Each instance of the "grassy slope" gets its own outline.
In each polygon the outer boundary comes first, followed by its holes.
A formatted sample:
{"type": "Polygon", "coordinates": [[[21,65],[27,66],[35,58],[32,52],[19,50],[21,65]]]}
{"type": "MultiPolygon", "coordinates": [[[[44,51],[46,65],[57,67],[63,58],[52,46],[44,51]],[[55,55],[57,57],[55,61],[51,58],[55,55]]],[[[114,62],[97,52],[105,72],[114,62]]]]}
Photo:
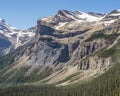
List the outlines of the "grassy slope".
{"type": "Polygon", "coordinates": [[[104,74],[102,75],[98,78],[94,79],[94,80],[87,83],[83,85],[77,86],[79,87],[69,88],[65,88],[65,89],[61,87],[62,88],[58,88],[50,86],[24,86],[8,88],[0,90],[0,96],[120,96],[120,64],[116,64],[116,65],[104,74]]]}

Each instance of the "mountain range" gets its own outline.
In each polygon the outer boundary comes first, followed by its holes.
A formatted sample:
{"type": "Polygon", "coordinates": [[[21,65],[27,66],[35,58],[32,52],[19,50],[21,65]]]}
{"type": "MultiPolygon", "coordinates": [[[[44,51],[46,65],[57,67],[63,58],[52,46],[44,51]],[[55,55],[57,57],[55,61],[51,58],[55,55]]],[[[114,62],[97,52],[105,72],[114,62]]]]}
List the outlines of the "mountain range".
{"type": "MultiPolygon", "coordinates": [[[[30,86],[32,85],[37,86],[44,85],[48,84],[58,86],[66,86],[86,84],[91,85],[90,87],[86,87],[87,93],[91,92],[88,88],[93,88],[94,92],[96,89],[91,86],[96,84],[100,85],[95,87],[99,87],[101,91],[105,88],[98,86],[103,86],[101,82],[105,83],[106,77],[108,77],[108,82],[113,82],[109,84],[115,83],[116,85],[113,89],[111,94],[109,89],[105,92],[109,92],[109,95],[105,95],[101,93],[103,95],[94,95],[98,93],[97,92],[94,94],[89,96],[119,96],[119,87],[120,88],[119,84],[120,78],[119,72],[120,62],[119,63],[120,57],[120,9],[114,10],[109,13],[105,14],[91,12],[87,12],[75,11],[75,12],[64,10],[59,10],[57,14],[50,16],[38,19],[37,26],[24,30],[19,30],[14,28],[10,25],[6,23],[3,19],[0,19],[0,54],[2,54],[0,58],[0,86],[5,87],[19,85],[26,85],[30,86]],[[111,72],[113,72],[113,78],[116,74],[117,78],[113,81],[110,81],[111,72]],[[110,95],[114,93],[118,95],[110,95]],[[100,81],[103,79],[104,81],[100,81]]],[[[83,92],[81,96],[88,96],[83,94],[88,94],[83,92]]],[[[78,96],[80,95],[63,95],[68,96],[78,96]]],[[[114,85],[109,85],[112,86],[114,85]]],[[[51,96],[53,95],[48,95],[51,96]]],[[[55,96],[59,95],[54,95],[55,96]]]]}
{"type": "Polygon", "coordinates": [[[36,27],[29,28],[25,30],[20,30],[13,27],[9,24],[6,22],[5,21],[5,20],[0,18],[0,55],[2,56],[9,53],[10,52],[11,52],[17,48],[18,47],[23,45],[28,41],[29,41],[30,38],[34,37],[35,33],[36,27]]]}

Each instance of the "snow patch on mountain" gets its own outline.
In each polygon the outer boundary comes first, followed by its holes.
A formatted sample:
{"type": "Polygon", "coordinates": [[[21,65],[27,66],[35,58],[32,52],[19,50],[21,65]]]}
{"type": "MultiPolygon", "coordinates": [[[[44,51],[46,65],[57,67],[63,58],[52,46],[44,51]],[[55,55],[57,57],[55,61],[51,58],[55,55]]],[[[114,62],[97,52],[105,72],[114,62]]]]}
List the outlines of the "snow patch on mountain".
{"type": "Polygon", "coordinates": [[[67,23],[69,22],[60,22],[57,26],[54,26],[56,27],[54,28],[58,30],[62,27],[67,23]]]}
{"type": "Polygon", "coordinates": [[[3,18],[0,18],[0,22],[2,19],[3,18]]]}
{"type": "Polygon", "coordinates": [[[84,12],[79,12],[83,14],[77,14],[78,18],[86,21],[86,22],[90,22],[97,21],[101,19],[101,17],[98,17],[90,15],[84,12]]]}
{"type": "Polygon", "coordinates": [[[54,16],[48,16],[50,17],[45,17],[41,18],[41,20],[47,22],[51,22],[51,21],[53,17],[54,16]]]}
{"type": "Polygon", "coordinates": [[[104,21],[104,25],[107,26],[108,26],[112,23],[116,21],[117,20],[112,20],[108,21],[104,21]]]}

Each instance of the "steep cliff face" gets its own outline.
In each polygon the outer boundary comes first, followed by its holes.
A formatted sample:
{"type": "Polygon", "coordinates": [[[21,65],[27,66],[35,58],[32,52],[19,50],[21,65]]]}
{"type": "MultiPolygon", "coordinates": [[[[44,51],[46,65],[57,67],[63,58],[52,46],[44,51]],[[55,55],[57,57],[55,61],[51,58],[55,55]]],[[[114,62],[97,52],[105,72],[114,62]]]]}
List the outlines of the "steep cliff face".
{"type": "MultiPolygon", "coordinates": [[[[76,21],[82,18],[80,16],[88,13],[82,13],[78,12],[72,13],[68,11],[60,11],[53,17],[49,18],[39,19],[37,22],[37,28],[35,36],[32,40],[28,42],[23,46],[18,48],[17,50],[10,54],[0,59],[0,66],[1,70],[0,73],[1,77],[0,78],[4,80],[4,83],[1,80],[0,83],[3,84],[3,85],[9,83],[11,79],[15,79],[10,83],[15,84],[15,83],[38,84],[45,83],[47,84],[66,85],[82,81],[87,80],[91,77],[98,76],[106,71],[114,64],[112,59],[110,58],[112,57],[100,57],[98,54],[103,51],[108,49],[115,45],[120,36],[119,31],[120,33],[119,23],[119,19],[113,23],[110,24],[104,27],[104,20],[102,21],[98,18],[105,15],[98,14],[97,17],[89,17],[94,19],[95,20],[87,22],[89,21],[76,23],[76,21]],[[66,24],[62,24],[62,28],[61,29],[59,24],[64,23],[62,22],[67,22],[66,24]],[[72,24],[73,29],[69,29],[70,24],[72,24]],[[72,15],[70,19],[68,15],[72,15]],[[75,14],[79,14],[79,16],[79,18],[75,16],[78,16],[78,15],[75,14]],[[15,71],[15,73],[14,74],[11,72],[15,71]],[[23,74],[19,74],[21,71],[23,74]],[[75,25],[77,25],[76,29],[75,25]],[[58,27],[59,25],[59,28],[55,28],[58,27]],[[16,76],[17,74],[20,75],[16,76]],[[50,19],[50,21],[47,20],[50,19]],[[6,70],[7,67],[7,72],[6,70]]],[[[85,20],[89,20],[88,18],[85,20]]],[[[91,13],[88,14],[92,15],[91,13]]]]}
{"type": "Polygon", "coordinates": [[[108,67],[110,67],[112,63],[111,58],[101,58],[96,56],[92,56],[87,59],[86,60],[82,60],[79,64],[80,71],[81,70],[86,70],[90,69],[93,70],[98,69],[100,71],[106,71],[106,70],[110,68],[108,67]]]}
{"type": "MultiPolygon", "coordinates": [[[[56,42],[46,42],[42,41],[44,42],[39,41],[39,43],[35,46],[37,46],[36,49],[34,45],[34,49],[30,52],[26,52],[28,55],[28,56],[30,55],[28,62],[28,64],[33,65],[33,66],[36,65],[45,65],[43,64],[48,65],[50,65],[55,64],[61,62],[67,62],[69,60],[69,56],[68,47],[67,45],[63,45],[56,42]],[[32,55],[31,53],[32,51],[32,55]]],[[[27,50],[29,51],[29,49],[27,50]]]]}

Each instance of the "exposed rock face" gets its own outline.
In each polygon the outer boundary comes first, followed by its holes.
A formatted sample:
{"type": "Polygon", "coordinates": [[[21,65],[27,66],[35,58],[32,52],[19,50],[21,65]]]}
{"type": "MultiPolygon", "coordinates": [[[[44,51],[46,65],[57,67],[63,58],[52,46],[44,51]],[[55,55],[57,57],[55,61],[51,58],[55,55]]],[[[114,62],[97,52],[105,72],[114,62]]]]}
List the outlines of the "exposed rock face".
{"type": "MultiPolygon", "coordinates": [[[[112,43],[112,41],[108,43],[103,39],[104,40],[101,39],[97,39],[99,40],[95,40],[88,42],[82,42],[78,45],[80,46],[77,46],[76,50],[71,54],[71,59],[70,59],[68,63],[67,61],[68,66],[70,64],[78,64],[79,65],[80,63],[79,69],[82,70],[84,69],[85,70],[91,69],[91,66],[93,66],[91,62],[88,57],[90,57],[90,54],[92,56],[92,54],[93,54],[98,51],[107,47],[108,45],[109,47],[112,43]],[[87,60],[84,60],[85,59],[87,60]]],[[[93,61],[96,62],[98,62],[95,60],[100,59],[101,59],[102,62],[102,58],[98,58],[97,59],[93,59],[93,61]]],[[[96,64],[96,65],[95,64],[95,62],[94,65],[97,66],[97,63],[96,64]]],[[[98,67],[94,67],[97,69],[98,67]]],[[[94,58],[94,57],[91,57],[93,58],[94,58]]]]}
{"type": "Polygon", "coordinates": [[[95,57],[91,57],[87,59],[80,62],[79,66],[80,70],[89,70],[87,69],[93,70],[98,69],[100,71],[104,70],[102,71],[104,71],[108,69],[110,68],[108,67],[110,67],[112,63],[111,58],[100,58],[96,56],[95,57]]]}
{"type": "Polygon", "coordinates": [[[81,59],[86,56],[91,54],[92,53],[104,48],[107,46],[104,40],[94,40],[96,41],[86,42],[82,42],[79,47],[80,48],[77,52],[79,57],[79,59],[81,59]]]}
{"type": "MultiPolygon", "coordinates": [[[[75,34],[76,32],[65,33],[61,34],[58,38],[59,31],[51,27],[49,23],[47,24],[45,22],[39,21],[38,20],[37,30],[37,34],[36,34],[34,39],[32,40],[30,44],[29,43],[24,46],[20,53],[22,54],[19,56],[15,56],[18,58],[14,60],[17,62],[21,57],[25,56],[28,58],[26,62],[22,62],[21,67],[26,66],[32,66],[34,71],[34,67],[41,66],[49,66],[55,69],[55,70],[59,69],[58,66],[64,69],[64,66],[75,65],[77,64],[80,70],[86,70],[91,69],[98,68],[100,67],[90,67],[93,66],[97,66],[97,63],[95,62],[100,62],[101,64],[102,67],[102,64],[101,62],[106,61],[101,59],[97,61],[98,60],[93,57],[95,56],[91,57],[95,59],[92,61],[88,59],[89,60],[84,61],[84,59],[90,56],[96,52],[102,49],[106,48],[111,45],[114,41],[114,39],[110,41],[103,38],[99,38],[94,40],[87,41],[83,39],[78,39],[78,36],[83,36],[83,38],[85,37],[87,32],[89,33],[90,32],[85,30],[79,34],[74,35],[70,35],[71,33],[75,34]],[[64,43],[62,40],[64,40],[68,37],[68,41],[76,37],[77,37],[76,39],[69,42],[64,43]],[[67,36],[64,34],[68,34],[67,36]],[[91,63],[94,62],[94,64],[91,63]]],[[[103,65],[106,66],[104,63],[103,65]]],[[[103,31],[104,32],[105,28],[103,31]]],[[[107,64],[110,65],[112,64],[107,64]]],[[[79,33],[79,30],[78,31],[79,33]]],[[[99,31],[98,32],[99,34],[99,31]]]]}
{"type": "MultiPolygon", "coordinates": [[[[1,55],[6,54],[10,52],[10,49],[12,52],[12,43],[8,40],[9,39],[4,36],[5,35],[0,34],[0,55],[3,56],[1,55]],[[8,50],[8,51],[7,52],[7,50],[8,50]]],[[[13,47],[13,49],[14,49],[14,48],[13,47]]]]}
{"type": "MultiPolygon", "coordinates": [[[[40,41],[35,49],[35,46],[34,48],[31,52],[30,54],[32,55],[30,56],[28,61],[27,61],[29,65],[34,65],[32,64],[37,65],[41,65],[45,64],[46,65],[50,65],[62,62],[64,63],[68,61],[69,59],[69,57],[68,46],[60,44],[56,42],[42,42],[40,41]],[[34,54],[33,52],[34,49],[34,54]]],[[[29,56],[28,51],[26,54],[29,56]]]]}

